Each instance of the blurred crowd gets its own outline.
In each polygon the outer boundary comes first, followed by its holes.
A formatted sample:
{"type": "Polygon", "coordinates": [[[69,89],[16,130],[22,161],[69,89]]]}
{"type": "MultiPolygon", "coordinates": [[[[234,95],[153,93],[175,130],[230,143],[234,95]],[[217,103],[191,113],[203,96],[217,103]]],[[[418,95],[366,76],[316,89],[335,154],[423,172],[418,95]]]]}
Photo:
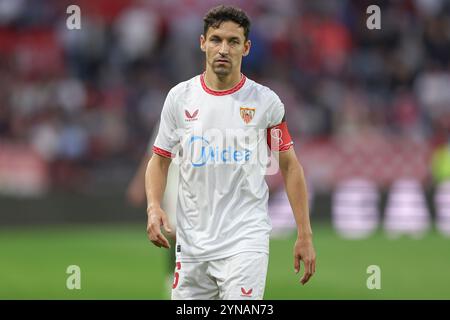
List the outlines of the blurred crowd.
{"type": "MultiPolygon", "coordinates": [[[[168,0],[162,1],[102,0],[69,1],[53,0],[0,0],[0,143],[28,144],[53,167],[54,182],[64,184],[67,176],[82,176],[113,163],[119,163],[128,168],[137,163],[147,147],[151,132],[159,117],[166,94],[171,87],[204,71],[204,56],[199,47],[199,37],[203,29],[203,16],[209,8],[227,1],[199,0],[168,0]],[[81,8],[81,30],[68,30],[66,7],[75,3],[81,8]]],[[[252,43],[251,54],[244,59],[243,72],[250,78],[270,87],[280,96],[286,107],[290,132],[301,141],[373,134],[389,137],[402,136],[425,142],[436,148],[449,143],[450,139],[450,0],[360,1],[237,0],[232,2],[247,11],[252,21],[250,36],[252,43]],[[367,7],[375,3],[381,8],[381,30],[370,30],[366,27],[367,7]]]]}

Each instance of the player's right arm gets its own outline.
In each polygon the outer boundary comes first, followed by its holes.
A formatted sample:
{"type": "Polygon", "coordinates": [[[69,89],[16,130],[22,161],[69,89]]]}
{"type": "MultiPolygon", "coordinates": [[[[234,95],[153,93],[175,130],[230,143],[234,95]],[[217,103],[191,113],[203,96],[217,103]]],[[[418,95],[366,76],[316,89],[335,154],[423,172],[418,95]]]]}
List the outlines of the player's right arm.
{"type": "Polygon", "coordinates": [[[174,87],[169,92],[163,106],[158,133],[152,148],[153,154],[147,166],[145,177],[145,185],[147,200],[147,212],[148,218],[147,229],[148,237],[153,244],[159,247],[170,248],[169,242],[161,232],[161,225],[170,234],[172,231],[169,225],[167,214],[161,209],[161,204],[167,181],[168,172],[169,166],[174,155],[172,152],[180,141],[179,137],[176,133],[178,126],[176,120],[176,99],[174,99],[174,87]]]}
{"type": "Polygon", "coordinates": [[[156,246],[160,247],[171,248],[168,241],[161,231],[161,225],[169,234],[171,230],[166,213],[161,208],[161,204],[167,180],[168,170],[171,160],[171,158],[165,157],[154,153],[147,166],[145,177],[145,186],[147,198],[147,214],[148,218],[147,229],[147,233],[150,240],[156,246]]]}

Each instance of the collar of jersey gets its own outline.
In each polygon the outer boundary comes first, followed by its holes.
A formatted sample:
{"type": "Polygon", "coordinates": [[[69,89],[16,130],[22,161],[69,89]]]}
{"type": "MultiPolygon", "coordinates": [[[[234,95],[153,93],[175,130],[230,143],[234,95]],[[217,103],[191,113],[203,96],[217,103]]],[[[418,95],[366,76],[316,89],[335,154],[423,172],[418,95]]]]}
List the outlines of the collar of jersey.
{"type": "Polygon", "coordinates": [[[227,90],[221,91],[219,91],[208,88],[204,80],[204,78],[205,72],[200,75],[200,79],[202,87],[206,92],[212,95],[221,96],[231,94],[237,91],[241,88],[242,88],[245,83],[246,79],[245,74],[244,76],[241,72],[241,79],[238,84],[237,84],[232,88],[227,90]]]}

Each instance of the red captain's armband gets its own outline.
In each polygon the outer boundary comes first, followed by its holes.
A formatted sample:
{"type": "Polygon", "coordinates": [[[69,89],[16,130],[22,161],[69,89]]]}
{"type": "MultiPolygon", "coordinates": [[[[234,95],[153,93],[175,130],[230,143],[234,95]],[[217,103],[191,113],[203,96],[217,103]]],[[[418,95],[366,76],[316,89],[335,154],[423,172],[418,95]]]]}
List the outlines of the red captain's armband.
{"type": "Polygon", "coordinates": [[[274,126],[267,129],[267,141],[269,148],[273,151],[285,151],[289,149],[293,144],[293,142],[289,133],[286,121],[283,121],[279,124],[274,126]]]}
{"type": "Polygon", "coordinates": [[[155,146],[153,146],[152,149],[153,152],[161,156],[168,158],[173,158],[173,154],[172,156],[171,152],[165,150],[157,147],[155,146]]]}

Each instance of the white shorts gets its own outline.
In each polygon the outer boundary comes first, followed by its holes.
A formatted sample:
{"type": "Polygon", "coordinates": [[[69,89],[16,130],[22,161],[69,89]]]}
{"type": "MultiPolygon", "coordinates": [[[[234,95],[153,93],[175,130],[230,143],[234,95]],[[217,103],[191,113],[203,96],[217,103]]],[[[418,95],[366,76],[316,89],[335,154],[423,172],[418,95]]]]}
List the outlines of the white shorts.
{"type": "Polygon", "coordinates": [[[174,282],[172,288],[172,300],[211,300],[215,299],[226,300],[262,300],[264,293],[266,277],[268,265],[268,254],[259,252],[243,252],[227,258],[205,262],[177,262],[175,267],[174,282]]]}

